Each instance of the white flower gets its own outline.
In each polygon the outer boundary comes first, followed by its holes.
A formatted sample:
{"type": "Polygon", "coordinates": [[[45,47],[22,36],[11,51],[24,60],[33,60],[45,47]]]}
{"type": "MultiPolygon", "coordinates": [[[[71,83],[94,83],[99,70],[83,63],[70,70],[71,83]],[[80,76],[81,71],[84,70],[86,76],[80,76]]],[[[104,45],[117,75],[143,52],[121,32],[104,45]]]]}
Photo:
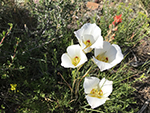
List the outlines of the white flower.
{"type": "Polygon", "coordinates": [[[67,51],[67,53],[64,53],[61,57],[61,61],[63,62],[60,64],[66,68],[75,68],[81,65],[87,61],[87,58],[85,54],[82,50],[80,46],[77,44],[78,45],[74,45],[68,46],[67,51]]]}
{"type": "Polygon", "coordinates": [[[109,99],[108,97],[111,93],[113,88],[112,87],[113,82],[108,80],[104,78],[100,81],[98,78],[94,77],[85,77],[84,84],[83,82],[84,91],[87,95],[85,96],[88,102],[92,109],[93,109],[105,103],[107,99],[108,101],[109,99]]]}
{"type": "Polygon", "coordinates": [[[114,44],[111,45],[109,42],[105,42],[105,40],[103,44],[103,49],[95,49],[94,54],[95,57],[93,57],[94,61],[96,64],[100,69],[102,71],[106,70],[111,68],[122,61],[123,59],[123,55],[119,46],[114,44]]]}
{"type": "Polygon", "coordinates": [[[101,35],[101,30],[95,23],[93,24],[88,23],[84,24],[81,28],[81,29],[78,30],[74,32],[74,33],[78,40],[81,46],[85,53],[91,52],[90,51],[94,48],[102,48],[103,46],[103,37],[101,35]]]}

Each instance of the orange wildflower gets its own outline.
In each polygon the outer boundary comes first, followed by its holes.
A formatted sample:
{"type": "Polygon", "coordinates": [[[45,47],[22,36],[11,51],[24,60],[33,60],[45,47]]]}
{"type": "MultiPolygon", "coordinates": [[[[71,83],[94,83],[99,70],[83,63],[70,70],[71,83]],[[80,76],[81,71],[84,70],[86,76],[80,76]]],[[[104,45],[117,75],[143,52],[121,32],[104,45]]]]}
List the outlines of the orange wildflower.
{"type": "Polygon", "coordinates": [[[117,24],[118,24],[122,22],[122,17],[121,19],[122,14],[118,15],[117,17],[117,14],[114,18],[114,21],[111,23],[115,26],[117,24]]]}

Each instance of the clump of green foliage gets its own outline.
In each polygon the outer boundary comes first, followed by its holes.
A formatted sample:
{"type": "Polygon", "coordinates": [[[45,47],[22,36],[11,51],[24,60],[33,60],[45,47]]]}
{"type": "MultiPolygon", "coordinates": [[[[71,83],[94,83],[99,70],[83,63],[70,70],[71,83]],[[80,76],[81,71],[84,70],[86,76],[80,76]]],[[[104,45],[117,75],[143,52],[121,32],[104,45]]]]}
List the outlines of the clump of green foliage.
{"type": "Polygon", "coordinates": [[[150,4],[150,1],[148,0],[142,0],[140,1],[144,4],[141,5],[145,7],[145,9],[149,10],[150,6],[149,2],[150,4]]]}
{"type": "MultiPolygon", "coordinates": [[[[76,44],[76,39],[73,33],[75,29],[68,28],[68,26],[72,21],[72,16],[75,15],[76,10],[79,10],[81,1],[76,1],[72,3],[70,0],[57,0],[51,1],[45,0],[45,2],[40,1],[39,5],[30,2],[22,8],[13,5],[13,7],[8,6],[4,1],[0,8],[1,11],[0,16],[0,39],[4,41],[0,44],[0,73],[1,77],[0,88],[0,98],[1,112],[35,112],[39,113],[54,112],[85,112],[89,113],[94,111],[102,113],[125,112],[134,112],[138,110],[138,107],[133,109],[131,105],[136,104],[133,93],[135,89],[131,86],[132,82],[130,80],[133,73],[129,69],[126,59],[119,65],[114,68],[104,72],[100,72],[98,68],[92,68],[90,74],[86,76],[95,76],[100,78],[106,77],[113,81],[113,91],[110,96],[110,100],[103,105],[96,109],[91,109],[87,102],[86,103],[82,82],[79,87],[79,92],[77,100],[75,95],[72,96],[69,88],[67,84],[72,84],[73,77],[75,76],[77,70],[65,69],[60,66],[61,60],[61,56],[66,50],[67,46],[71,45],[72,39],[76,44]],[[14,90],[13,89],[11,84],[13,84],[14,90]]],[[[103,13],[99,19],[95,17],[91,17],[91,22],[94,22],[101,27],[103,37],[105,37],[109,28],[109,24],[113,22],[113,17],[116,15],[122,14],[122,22],[119,26],[113,43],[117,43],[121,48],[132,47],[137,44],[137,42],[147,34],[148,25],[147,23],[148,19],[145,14],[140,12],[133,17],[134,12],[131,8],[132,5],[126,6],[122,3],[115,7],[109,7],[107,3],[103,7],[103,13]]],[[[82,77],[86,72],[93,61],[89,61],[78,73],[78,77],[82,77]]],[[[81,25],[77,27],[83,26],[81,25]]]]}

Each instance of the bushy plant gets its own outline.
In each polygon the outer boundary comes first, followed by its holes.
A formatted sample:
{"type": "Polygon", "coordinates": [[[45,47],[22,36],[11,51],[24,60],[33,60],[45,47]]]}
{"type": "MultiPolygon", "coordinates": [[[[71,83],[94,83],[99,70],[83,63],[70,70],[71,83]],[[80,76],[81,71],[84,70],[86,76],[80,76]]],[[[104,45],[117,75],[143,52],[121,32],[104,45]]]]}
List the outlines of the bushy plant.
{"type": "MultiPolygon", "coordinates": [[[[98,67],[92,66],[94,61],[90,60],[87,62],[79,69],[66,69],[61,66],[61,55],[65,52],[67,47],[75,43],[78,43],[76,38],[73,32],[77,30],[76,28],[67,26],[73,21],[76,24],[78,29],[82,26],[80,23],[88,23],[85,21],[83,22],[83,15],[76,23],[72,17],[76,15],[80,8],[81,1],[60,0],[52,1],[45,0],[44,2],[40,0],[39,4],[33,4],[32,2],[28,2],[28,4],[24,5],[24,9],[15,6],[11,7],[3,1],[2,2],[0,10],[2,10],[0,17],[1,32],[0,37],[1,41],[0,50],[0,71],[1,75],[0,90],[0,98],[1,112],[33,112],[37,113],[58,112],[88,112],[86,113],[95,112],[105,113],[122,112],[134,112],[138,110],[138,107],[132,108],[132,105],[137,103],[134,99],[134,89],[130,80],[133,74],[130,70],[126,59],[128,56],[126,55],[123,61],[118,65],[107,71],[101,72],[98,67]],[[96,109],[91,109],[86,100],[83,86],[84,76],[90,77],[91,76],[98,77],[99,79],[106,78],[113,81],[113,91],[109,97],[111,99],[96,109]],[[4,15],[5,9],[9,12],[8,9],[12,11],[4,15]]],[[[109,3],[106,2],[103,7],[103,14],[98,18],[94,16],[90,18],[90,23],[96,23],[101,29],[104,40],[108,33],[110,24],[114,21],[114,16],[122,14],[122,21],[118,26],[117,31],[113,31],[111,35],[116,34],[111,42],[119,45],[122,48],[123,54],[127,47],[133,48],[141,38],[147,35],[149,29],[147,24],[148,19],[145,14],[141,12],[135,13],[132,9],[132,3],[128,7],[123,3],[114,6],[116,7],[109,7],[109,3]]],[[[86,54],[90,59],[92,53],[86,54]]]]}

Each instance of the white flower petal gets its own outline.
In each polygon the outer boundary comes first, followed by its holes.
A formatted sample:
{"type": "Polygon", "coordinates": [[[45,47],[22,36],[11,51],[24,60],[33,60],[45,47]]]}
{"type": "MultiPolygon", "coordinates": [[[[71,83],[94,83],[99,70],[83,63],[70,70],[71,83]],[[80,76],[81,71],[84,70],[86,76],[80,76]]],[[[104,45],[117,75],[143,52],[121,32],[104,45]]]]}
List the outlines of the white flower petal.
{"type": "Polygon", "coordinates": [[[89,94],[93,88],[97,88],[100,81],[98,78],[94,77],[85,77],[83,85],[84,89],[84,92],[87,94],[89,94]]]}
{"type": "Polygon", "coordinates": [[[92,44],[90,48],[103,48],[103,37],[101,36],[99,36],[94,44],[93,45],[92,44]]]}
{"type": "Polygon", "coordinates": [[[82,28],[74,32],[74,33],[78,40],[82,40],[83,32],[84,32],[84,28],[82,26],[82,28]]]}
{"type": "Polygon", "coordinates": [[[91,107],[93,109],[97,107],[98,107],[106,102],[106,100],[109,100],[107,98],[103,99],[104,98],[101,99],[93,97],[91,97],[88,95],[86,95],[86,100],[87,98],[88,103],[91,107]]]}
{"type": "Polygon", "coordinates": [[[120,48],[118,45],[112,44],[113,48],[114,46],[117,52],[116,55],[116,57],[111,63],[112,66],[114,66],[122,61],[124,57],[120,48]]]}
{"type": "Polygon", "coordinates": [[[93,25],[93,28],[91,33],[94,37],[96,41],[98,37],[101,36],[101,30],[95,23],[91,25],[93,25]]]}
{"type": "Polygon", "coordinates": [[[77,67],[83,64],[87,61],[87,58],[84,52],[82,51],[80,51],[80,57],[81,59],[79,63],[76,67],[77,67]]]}
{"type": "Polygon", "coordinates": [[[78,40],[81,46],[82,50],[86,47],[86,46],[82,40],[78,40]]]}
{"type": "Polygon", "coordinates": [[[68,67],[75,68],[75,66],[73,65],[71,60],[68,54],[66,53],[64,53],[61,57],[61,62],[62,60],[61,66],[65,67],[66,68],[70,68],[68,67]]]}
{"type": "Polygon", "coordinates": [[[113,66],[109,63],[107,63],[97,60],[94,56],[93,59],[96,65],[98,66],[101,71],[103,71],[111,68],[113,66]]]}
{"type": "Polygon", "coordinates": [[[107,97],[111,94],[113,87],[112,86],[113,82],[108,80],[104,78],[100,81],[99,86],[103,92],[103,96],[106,97],[107,97]]]}
{"type": "Polygon", "coordinates": [[[83,36],[83,41],[81,43],[82,44],[82,49],[86,53],[90,52],[92,49],[89,47],[86,48],[86,45],[83,43],[86,42],[87,40],[89,40],[91,44],[95,43],[94,37],[92,35],[85,35],[83,36]],[[86,48],[86,49],[85,49],[86,48]]]}
{"type": "Polygon", "coordinates": [[[88,34],[84,34],[86,35],[83,35],[83,41],[85,41],[90,40],[90,41],[92,45],[95,41],[93,36],[88,34]]]}
{"type": "Polygon", "coordinates": [[[105,52],[105,56],[109,57],[108,58],[108,62],[110,63],[114,60],[115,60],[117,52],[117,51],[114,46],[112,46],[108,49],[110,50],[107,50],[106,54],[105,52]]]}
{"type": "Polygon", "coordinates": [[[102,49],[100,48],[101,49],[96,48],[94,52],[94,55],[95,57],[99,55],[100,54],[106,53],[109,49],[110,47],[111,49],[111,44],[109,42],[103,41],[103,48],[102,49]]]}
{"type": "Polygon", "coordinates": [[[74,58],[76,56],[80,57],[80,51],[82,51],[80,46],[78,44],[76,45],[72,45],[67,48],[67,52],[71,58],[74,58]]]}
{"type": "Polygon", "coordinates": [[[87,23],[83,25],[81,29],[83,28],[84,30],[83,35],[86,34],[91,34],[93,29],[94,28],[96,24],[87,23]]]}

